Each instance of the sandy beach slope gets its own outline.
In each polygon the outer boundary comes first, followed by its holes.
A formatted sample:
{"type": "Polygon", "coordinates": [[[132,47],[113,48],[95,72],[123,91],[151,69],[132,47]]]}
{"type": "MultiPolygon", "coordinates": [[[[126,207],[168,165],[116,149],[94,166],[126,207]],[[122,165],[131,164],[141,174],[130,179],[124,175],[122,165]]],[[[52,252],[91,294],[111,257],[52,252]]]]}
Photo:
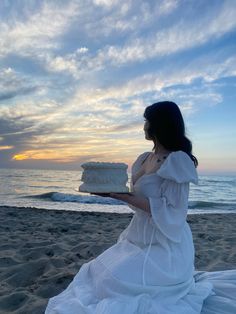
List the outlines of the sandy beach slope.
{"type": "MultiPolygon", "coordinates": [[[[120,233],[128,224],[133,214],[74,212],[24,208],[0,207],[0,313],[29,314],[43,314],[49,298],[59,293],[66,288],[80,268],[82,264],[92,259],[115,243],[120,233]]],[[[236,268],[236,214],[205,214],[203,215],[189,215],[188,219],[193,233],[196,253],[196,270],[219,270],[236,268]]]]}

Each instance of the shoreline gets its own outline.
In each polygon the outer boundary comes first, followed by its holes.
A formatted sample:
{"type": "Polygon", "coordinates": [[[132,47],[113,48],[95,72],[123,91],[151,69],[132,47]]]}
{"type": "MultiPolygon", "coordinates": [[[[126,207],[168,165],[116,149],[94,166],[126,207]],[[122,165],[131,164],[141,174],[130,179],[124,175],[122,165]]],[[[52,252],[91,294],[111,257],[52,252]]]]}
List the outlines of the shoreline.
{"type": "MultiPolygon", "coordinates": [[[[43,314],[49,298],[59,293],[65,289],[79,270],[82,264],[94,258],[115,243],[119,235],[129,223],[133,215],[128,213],[85,212],[21,207],[0,206],[0,234],[1,238],[0,249],[0,313],[23,314],[43,314]]],[[[189,214],[187,219],[192,231],[195,248],[195,270],[213,271],[231,269],[236,269],[236,213],[222,214],[205,214],[189,214]]]]}
{"type": "MultiPolygon", "coordinates": [[[[103,214],[108,214],[129,215],[133,216],[133,212],[118,212],[100,211],[96,211],[78,210],[72,209],[64,210],[66,209],[47,208],[39,207],[25,206],[5,205],[0,205],[0,209],[3,208],[7,209],[7,208],[11,209],[14,208],[17,210],[32,210],[51,211],[49,212],[57,211],[62,212],[85,213],[90,214],[94,213],[103,214]]],[[[233,209],[232,211],[228,210],[212,211],[213,210],[203,209],[196,209],[196,212],[192,212],[195,210],[190,208],[188,210],[188,216],[203,215],[222,215],[229,214],[236,215],[236,210],[233,209]]],[[[95,203],[84,203],[87,205],[93,206],[97,204],[95,203]]],[[[106,206],[108,205],[106,204],[100,204],[100,203],[97,205],[102,205],[106,206]]],[[[115,205],[109,204],[108,203],[109,206],[113,206],[115,205]]]]}

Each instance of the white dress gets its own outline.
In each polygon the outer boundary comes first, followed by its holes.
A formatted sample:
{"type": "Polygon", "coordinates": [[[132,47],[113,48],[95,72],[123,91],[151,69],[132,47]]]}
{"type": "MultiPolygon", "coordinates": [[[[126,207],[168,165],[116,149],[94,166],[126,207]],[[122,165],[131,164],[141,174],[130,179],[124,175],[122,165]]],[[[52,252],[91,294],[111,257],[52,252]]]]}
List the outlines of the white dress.
{"type": "MultiPolygon", "coordinates": [[[[192,161],[187,154],[181,151],[171,152],[157,172],[144,175],[137,180],[133,186],[131,182],[131,190],[149,199],[151,211],[151,215],[140,209],[130,206],[135,212],[130,224],[121,234],[116,244],[105,251],[95,259],[83,265],[66,290],[49,300],[45,314],[182,314],[236,314],[236,270],[211,272],[195,271],[194,266],[194,249],[191,230],[186,220],[188,206],[189,182],[197,184],[198,179],[196,170],[192,161]]],[[[132,167],[132,174],[137,172],[149,152],[141,154],[132,167]]]]}

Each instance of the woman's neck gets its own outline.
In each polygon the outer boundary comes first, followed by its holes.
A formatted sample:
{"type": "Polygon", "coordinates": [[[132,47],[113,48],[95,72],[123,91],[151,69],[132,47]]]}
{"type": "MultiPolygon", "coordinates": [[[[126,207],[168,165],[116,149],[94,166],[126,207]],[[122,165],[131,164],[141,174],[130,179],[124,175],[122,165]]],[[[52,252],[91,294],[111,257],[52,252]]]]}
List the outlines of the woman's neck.
{"type": "Polygon", "coordinates": [[[171,152],[162,146],[158,146],[155,150],[154,153],[156,155],[160,155],[158,156],[162,155],[165,155],[170,153],[171,152]]]}

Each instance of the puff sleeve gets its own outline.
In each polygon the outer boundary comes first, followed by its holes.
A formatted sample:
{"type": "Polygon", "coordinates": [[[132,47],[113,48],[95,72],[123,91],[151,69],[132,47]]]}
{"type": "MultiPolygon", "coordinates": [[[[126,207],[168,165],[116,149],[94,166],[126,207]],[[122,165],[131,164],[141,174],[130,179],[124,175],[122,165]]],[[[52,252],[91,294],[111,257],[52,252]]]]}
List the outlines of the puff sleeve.
{"type": "Polygon", "coordinates": [[[157,192],[155,197],[148,197],[149,201],[152,219],[157,227],[165,237],[174,242],[181,242],[182,233],[187,215],[188,207],[189,185],[190,182],[197,184],[198,180],[197,173],[193,162],[187,154],[181,151],[176,152],[172,152],[161,167],[157,172],[157,175],[164,179],[157,192]]]}

